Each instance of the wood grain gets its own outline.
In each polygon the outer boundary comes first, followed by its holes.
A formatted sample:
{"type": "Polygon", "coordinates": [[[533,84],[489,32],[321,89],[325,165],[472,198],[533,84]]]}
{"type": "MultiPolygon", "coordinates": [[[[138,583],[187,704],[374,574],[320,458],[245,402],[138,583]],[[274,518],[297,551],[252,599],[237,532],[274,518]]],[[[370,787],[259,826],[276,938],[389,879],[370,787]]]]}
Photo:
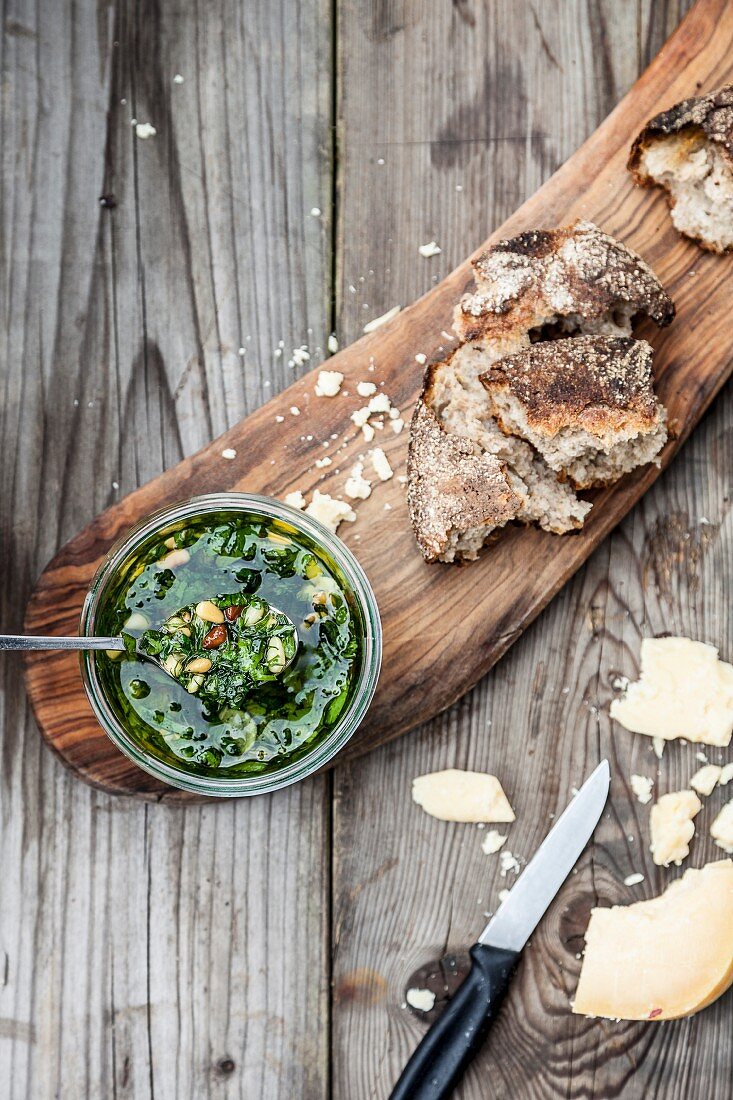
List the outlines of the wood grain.
{"type": "MultiPolygon", "coordinates": [[[[362,1100],[385,1097],[426,1027],[403,1005],[406,986],[415,969],[474,942],[505,885],[495,856],[484,856],[475,826],[449,825],[428,818],[409,798],[412,777],[445,767],[477,768],[499,774],[518,812],[506,846],[528,859],[558,812],[601,755],[609,755],[613,773],[611,801],[597,836],[536,936],[489,1043],[456,1094],[458,1100],[547,1100],[564,1097],[684,1100],[728,1099],[733,1063],[730,995],[700,1016],[661,1027],[582,1020],[567,1013],[575,985],[588,907],[654,896],[681,872],[653,867],[648,851],[649,809],[635,802],[627,783],[633,771],[654,777],[658,794],[684,786],[698,766],[694,746],[669,745],[659,765],[646,742],[609,723],[607,709],[618,674],[635,675],[640,636],[668,630],[713,641],[730,660],[733,650],[730,609],[731,559],[730,463],[733,459],[733,396],[728,385],[674,463],[488,676],[450,710],[398,741],[335,769],[334,844],[334,962],[333,1074],[335,1095],[362,1100]],[[626,889],[621,880],[635,870],[647,875],[643,885],[626,889]]],[[[359,149],[344,184],[352,225],[368,223],[370,232],[349,236],[356,258],[346,266],[350,279],[388,249],[393,279],[410,294],[418,288],[422,270],[410,258],[415,242],[435,238],[454,252],[431,262],[441,276],[474,240],[473,218],[496,225],[594,128],[659,48],[685,5],[573,4],[456,5],[437,20],[414,17],[375,45],[367,45],[365,23],[355,18],[342,27],[351,61],[342,78],[351,95],[344,127],[372,133],[375,155],[384,156],[391,183],[379,186],[359,170],[359,149]],[[466,119],[464,104],[477,101],[475,128],[451,132],[477,139],[436,173],[433,149],[448,145],[445,117],[466,119]],[[515,108],[479,87],[483,58],[493,70],[501,58],[512,88],[530,89],[515,108]],[[420,50],[432,75],[447,50],[465,60],[458,74],[401,81],[402,66],[420,50]],[[400,204],[397,216],[390,198],[405,179],[429,174],[434,184],[421,202],[400,204]],[[367,97],[374,49],[381,75],[379,89],[367,97]],[[401,125],[412,142],[386,141],[389,127],[401,125]],[[504,109],[516,110],[511,132],[501,129],[504,109]],[[468,216],[460,202],[466,191],[472,196],[468,216]]],[[[706,802],[689,862],[699,866],[719,854],[706,832],[726,795],[720,790],[706,802]]],[[[347,286],[341,307],[356,332],[347,286]]],[[[375,310],[390,305],[395,293],[389,285],[375,310]]],[[[444,670],[436,649],[435,675],[444,670]]]]}
{"type": "MultiPolygon", "coordinates": [[[[2,99],[2,399],[1,529],[2,628],[19,626],[33,579],[57,547],[102,510],[238,420],[294,374],[274,353],[279,344],[322,346],[329,330],[331,157],[330,6],[322,1],[242,4],[100,3],[4,4],[2,99]],[[155,124],[158,134],[146,141],[133,136],[131,117],[155,124]],[[327,212],[321,220],[306,213],[317,204],[327,212]]],[[[180,810],[111,797],[81,784],[45,749],[29,714],[17,663],[1,661],[3,734],[0,782],[0,1094],[9,1100],[238,1098],[327,1096],[329,778],[322,778],[269,800],[180,810]],[[302,940],[291,937],[295,913],[302,940]]]]}
{"type": "MultiPolygon", "coordinates": [[[[340,531],[362,562],[375,589],[384,627],[384,669],[370,713],[344,754],[359,755],[446,708],[492,666],[659,475],[657,467],[647,467],[595,495],[595,507],[581,533],[561,539],[532,528],[506,530],[477,564],[465,569],[426,565],[417,552],[407,518],[403,488],[396,477],[362,504],[354,528],[340,531]],[[433,674],[436,646],[444,659],[440,677],[433,674]]],[[[654,344],[657,388],[678,433],[663,451],[662,465],[670,461],[733,369],[728,315],[728,259],[702,253],[675,233],[660,195],[635,189],[624,166],[629,144],[646,119],[699,84],[708,89],[732,77],[733,7],[709,0],[684,23],[640,81],[583,147],[489,239],[493,240],[540,225],[562,224],[588,217],[638,250],[652,264],[677,304],[677,321],[661,335],[645,325],[638,330],[654,344]]],[[[291,490],[319,488],[341,494],[346,470],[364,448],[361,437],[350,421],[355,385],[373,363],[373,376],[408,417],[422,375],[414,354],[436,355],[454,304],[470,277],[467,260],[391,323],[333,357],[333,366],[345,374],[344,392],[333,400],[313,396],[314,375],[306,376],[209,445],[111,507],[62,548],[42,574],[28,607],[26,626],[34,633],[74,633],[88,583],[110,543],[142,516],[164,503],[202,492],[238,487],[281,497],[291,490]],[[314,463],[334,434],[337,463],[322,472],[314,463]],[[233,463],[221,458],[224,446],[237,450],[233,463]]],[[[27,662],[27,684],[35,713],[46,740],[77,773],[105,789],[180,798],[121,757],[95,723],[79,681],[76,659],[68,654],[35,654],[27,662]]],[[[407,432],[383,442],[396,473],[404,470],[407,432]]]]}

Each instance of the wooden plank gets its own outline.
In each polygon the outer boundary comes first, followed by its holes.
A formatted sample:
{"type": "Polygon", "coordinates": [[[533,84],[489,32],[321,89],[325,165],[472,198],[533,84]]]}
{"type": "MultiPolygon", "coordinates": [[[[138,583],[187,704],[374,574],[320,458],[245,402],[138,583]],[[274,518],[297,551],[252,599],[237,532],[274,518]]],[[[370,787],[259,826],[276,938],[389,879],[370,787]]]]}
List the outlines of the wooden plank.
{"type": "MultiPolygon", "coordinates": [[[[500,876],[497,857],[483,855],[477,828],[433,821],[410,801],[410,782],[415,775],[451,766],[490,770],[501,777],[518,813],[506,846],[527,859],[571,793],[601,755],[609,755],[614,776],[610,808],[590,848],[536,936],[489,1043],[456,1095],[464,1100],[606,1097],[720,1100],[730,1094],[733,1051],[730,995],[696,1018],[658,1027],[582,1020],[569,1014],[589,905],[653,896],[680,872],[654,868],[648,853],[648,808],[635,803],[627,783],[632,771],[653,776],[659,793],[681,788],[699,764],[693,746],[671,745],[659,766],[647,742],[608,722],[607,710],[618,674],[635,675],[640,636],[666,630],[714,641],[729,659],[733,651],[728,595],[731,582],[729,476],[732,403],[728,387],[673,465],[494,670],[458,705],[398,742],[336,768],[334,818],[333,1094],[356,1099],[386,1095],[426,1027],[402,1005],[411,973],[447,951],[462,951],[475,940],[508,881],[500,876]],[[632,890],[620,885],[625,876],[638,869],[647,880],[632,890]]],[[[341,336],[358,333],[358,315],[347,285],[385,256],[391,271],[375,290],[374,313],[423,289],[434,270],[441,276],[475,239],[475,224],[496,225],[582,140],[658,49],[687,6],[658,4],[456,5],[424,18],[409,6],[400,26],[379,34],[364,16],[341,19],[342,134],[368,134],[368,140],[347,142],[341,168],[341,237],[345,248],[340,306],[341,336]],[[436,237],[445,252],[428,263],[415,257],[415,245],[436,237]],[[501,76],[480,88],[483,58],[501,76]],[[388,181],[363,166],[382,156],[388,181]],[[509,90],[530,88],[512,107],[509,90]],[[468,216],[460,202],[467,192],[472,197],[468,216]]],[[[718,791],[704,807],[690,863],[698,866],[720,854],[706,833],[725,796],[718,791]]],[[[445,675],[445,658],[436,646],[434,676],[445,675]]]]}
{"type": "MultiPolygon", "coordinates": [[[[359,521],[343,535],[354,547],[374,585],[384,622],[384,670],[371,712],[346,752],[360,754],[444,709],[486,672],[659,475],[653,465],[596,494],[594,509],[581,532],[563,540],[534,528],[508,528],[480,561],[465,570],[426,565],[417,552],[408,522],[402,485],[396,477],[359,506],[359,521]],[[440,677],[433,675],[436,645],[442,648],[445,669],[440,677]]],[[[575,156],[490,238],[582,217],[593,218],[647,257],[678,304],[677,323],[660,335],[647,324],[638,330],[654,343],[658,391],[678,429],[661,456],[663,465],[669,462],[733,368],[725,276],[727,260],[700,252],[673,231],[662,196],[633,187],[625,167],[628,145],[649,115],[701,83],[711,86],[733,76],[733,8],[719,0],[704,0],[625,100],[575,156]]],[[[212,444],[106,511],[65,547],[44,572],[29,607],[27,624],[34,633],[73,632],[91,573],[111,540],[162,502],[197,492],[234,486],[281,496],[291,488],[309,489],[317,482],[339,494],[349,466],[364,449],[362,438],[349,419],[355,382],[369,370],[370,357],[384,389],[408,416],[422,375],[414,352],[433,355],[470,270],[464,263],[389,325],[345,350],[332,360],[344,372],[349,388],[337,400],[313,397],[313,377],[297,383],[212,444]],[[338,462],[323,472],[313,462],[333,433],[344,440],[334,445],[338,462]],[[222,445],[238,450],[234,463],[221,460],[222,445]],[[302,415],[288,413],[296,404],[302,415]]],[[[73,657],[46,654],[29,659],[28,683],[35,711],[47,738],[78,773],[108,789],[178,797],[122,759],[91,717],[73,657]]],[[[398,473],[405,468],[406,433],[394,437],[386,428],[380,436],[398,473]]]]}
{"type": "MultiPolygon", "coordinates": [[[[324,346],[330,299],[330,6],[322,0],[209,5],[42,3],[6,5],[2,52],[3,254],[0,288],[4,324],[1,497],[3,547],[2,626],[18,628],[34,575],[61,543],[107,506],[234,423],[293,375],[277,347],[324,346]],[[155,137],[139,140],[129,122],[133,116],[156,127],[155,137]],[[316,205],[328,213],[318,220],[307,212],[316,205]]],[[[29,1097],[326,1097],[328,1089],[327,1026],[329,780],[322,777],[269,799],[183,809],[113,799],[78,782],[43,746],[24,699],[17,663],[3,659],[0,853],[5,884],[0,892],[0,1075],[3,1097],[29,1097]]]]}

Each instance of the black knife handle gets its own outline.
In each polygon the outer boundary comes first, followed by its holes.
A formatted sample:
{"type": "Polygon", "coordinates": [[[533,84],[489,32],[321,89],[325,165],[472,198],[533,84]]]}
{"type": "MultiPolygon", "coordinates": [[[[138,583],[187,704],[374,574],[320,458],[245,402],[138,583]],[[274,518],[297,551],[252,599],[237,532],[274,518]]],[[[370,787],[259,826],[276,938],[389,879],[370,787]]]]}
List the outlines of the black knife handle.
{"type": "Polygon", "coordinates": [[[439,1018],[427,1032],[410,1059],[390,1096],[390,1100],[442,1100],[450,1094],[484,1039],[492,1019],[496,1016],[520,957],[520,953],[477,943],[471,949],[472,967],[464,981],[439,1018]]]}

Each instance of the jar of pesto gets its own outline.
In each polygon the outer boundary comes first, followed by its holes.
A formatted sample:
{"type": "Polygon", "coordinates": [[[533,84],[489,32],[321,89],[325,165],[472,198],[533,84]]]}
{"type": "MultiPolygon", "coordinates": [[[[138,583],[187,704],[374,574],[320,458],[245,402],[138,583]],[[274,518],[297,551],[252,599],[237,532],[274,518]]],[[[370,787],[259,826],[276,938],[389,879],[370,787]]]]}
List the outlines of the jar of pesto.
{"type": "Polygon", "coordinates": [[[85,651],[81,656],[83,682],[96,717],[114,743],[140,767],[172,786],[210,796],[244,796],[267,792],[289,785],[315,772],[345,745],[364,717],[375,691],[381,660],[381,627],[375,596],[362,569],[347,547],[318,521],[278,501],[256,495],[231,493],[200,496],[156,513],[138,524],[112,548],[94,578],[83,609],[80,634],[125,637],[127,653],[85,651]],[[296,627],[295,646],[279,664],[271,661],[275,640],[256,636],[269,623],[289,622],[296,627]],[[252,655],[257,646],[271,658],[263,673],[252,672],[252,655]],[[139,655],[149,650],[160,650],[156,663],[139,655]]]}

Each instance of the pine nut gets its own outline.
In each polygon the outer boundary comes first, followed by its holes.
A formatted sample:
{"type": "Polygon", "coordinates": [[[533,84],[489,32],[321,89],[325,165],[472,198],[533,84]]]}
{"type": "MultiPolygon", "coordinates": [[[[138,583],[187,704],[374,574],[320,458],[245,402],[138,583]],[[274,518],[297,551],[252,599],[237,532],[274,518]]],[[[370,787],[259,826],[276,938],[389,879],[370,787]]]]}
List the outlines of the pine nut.
{"type": "Polygon", "coordinates": [[[203,675],[194,675],[190,679],[186,689],[188,693],[193,694],[197,692],[203,683],[204,678],[203,675]]]}
{"type": "Polygon", "coordinates": [[[163,667],[168,674],[175,678],[178,674],[182,666],[185,659],[184,655],[179,652],[173,652],[163,661],[163,667]]]}
{"type": "Polygon", "coordinates": [[[211,601],[207,600],[197,604],[195,611],[197,616],[204,621],[222,625],[225,621],[225,617],[221,609],[217,608],[211,601]]]}
{"type": "Polygon", "coordinates": [[[124,629],[128,631],[142,631],[147,629],[150,624],[146,616],[138,612],[132,612],[128,617],[124,625],[124,629]]]}
{"type": "Polygon", "coordinates": [[[267,649],[266,658],[270,671],[276,675],[283,671],[287,662],[282,641],[279,637],[273,637],[270,641],[267,649]]]}
{"type": "Polygon", "coordinates": [[[186,671],[190,673],[200,673],[205,674],[212,668],[212,662],[210,659],[203,657],[198,657],[189,661],[186,667],[186,671]]]}
{"type": "Polygon", "coordinates": [[[164,541],[164,546],[171,550],[176,549],[175,536],[171,536],[164,541]]]}

